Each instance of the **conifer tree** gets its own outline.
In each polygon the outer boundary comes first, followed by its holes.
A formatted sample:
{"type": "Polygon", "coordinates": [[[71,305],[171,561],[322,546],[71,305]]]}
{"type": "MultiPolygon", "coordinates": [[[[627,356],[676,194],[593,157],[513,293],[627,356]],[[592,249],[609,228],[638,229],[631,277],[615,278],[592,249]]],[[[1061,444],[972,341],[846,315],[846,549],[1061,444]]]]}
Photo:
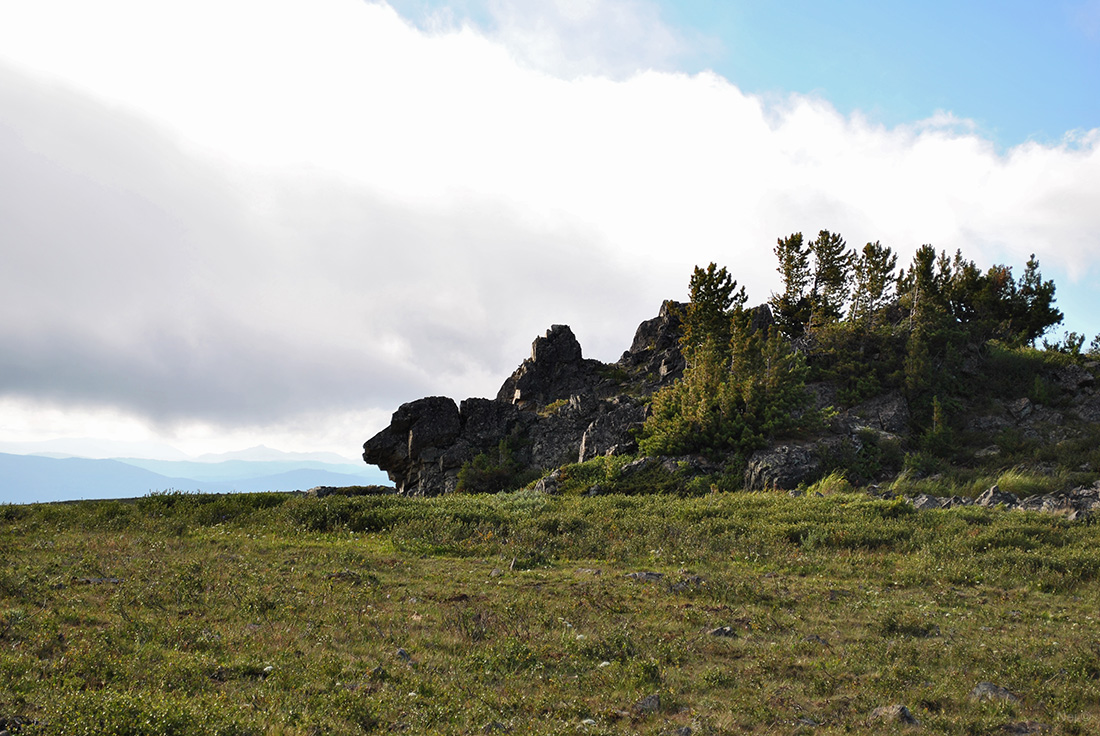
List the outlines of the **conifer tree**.
{"type": "Polygon", "coordinates": [[[747,299],[744,287],[738,288],[737,282],[733,280],[725,267],[719,268],[713,261],[705,270],[696,266],[689,282],[690,301],[684,311],[682,335],[680,341],[681,352],[689,364],[699,357],[699,353],[708,345],[724,354],[727,352],[730,338],[731,320],[733,313],[742,309],[747,299]]]}
{"type": "Polygon", "coordinates": [[[781,294],[773,294],[769,301],[776,322],[784,333],[792,338],[801,334],[810,317],[811,306],[807,289],[810,283],[811,275],[809,262],[810,248],[803,246],[803,235],[799,232],[778,240],[774,251],[779,261],[777,269],[781,277],[782,289],[781,294]]]}
{"type": "Polygon", "coordinates": [[[1015,325],[1018,339],[1023,342],[1032,344],[1052,327],[1063,322],[1063,313],[1054,307],[1055,284],[1052,280],[1043,281],[1035,254],[1031,254],[1019,283],[1017,294],[1017,303],[1015,325]]]}
{"type": "Polygon", "coordinates": [[[897,257],[890,248],[882,245],[879,240],[865,245],[861,253],[853,259],[853,274],[854,280],[849,317],[852,321],[861,323],[869,329],[874,328],[876,315],[887,306],[892,297],[888,289],[897,281],[894,273],[897,263],[897,257]]]}
{"type": "Polygon", "coordinates": [[[914,256],[908,272],[903,271],[898,277],[898,292],[899,300],[908,313],[909,325],[912,329],[929,324],[942,314],[945,308],[942,284],[943,280],[943,259],[940,259],[939,272],[937,272],[937,255],[933,246],[926,244],[918,248],[914,256]]]}
{"type": "Polygon", "coordinates": [[[809,296],[811,307],[811,321],[816,324],[822,324],[840,319],[848,294],[848,280],[851,269],[852,255],[840,234],[821,229],[817,238],[808,245],[814,257],[813,281],[809,296]]]}

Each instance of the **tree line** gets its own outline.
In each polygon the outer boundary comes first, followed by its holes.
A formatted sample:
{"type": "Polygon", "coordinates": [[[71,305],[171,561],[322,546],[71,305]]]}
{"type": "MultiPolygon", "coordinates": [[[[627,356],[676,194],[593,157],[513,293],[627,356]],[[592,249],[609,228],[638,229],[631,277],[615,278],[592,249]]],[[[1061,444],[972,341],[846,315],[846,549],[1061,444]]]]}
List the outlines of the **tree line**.
{"type": "MultiPolygon", "coordinates": [[[[680,348],[687,365],[682,378],[654,394],[651,413],[640,436],[640,448],[645,454],[668,455],[698,453],[745,458],[772,440],[813,429],[822,419],[811,407],[805,389],[807,380],[833,381],[841,403],[851,405],[885,390],[902,390],[909,403],[915,435],[926,436],[944,426],[965,387],[964,362],[993,342],[1014,350],[1029,347],[1064,318],[1055,305],[1055,284],[1043,278],[1033,254],[1017,279],[1009,266],[997,265],[983,270],[957,250],[953,257],[926,244],[918,248],[907,268],[898,269],[898,255],[877,240],[857,250],[849,247],[841,235],[822,229],[812,241],[797,232],[778,240],[774,249],[781,286],[763,307],[747,309],[747,295],[723,266],[696,267],[689,281],[690,300],[683,309],[680,348]]],[[[1044,343],[1046,347],[1079,352],[1083,339],[1070,334],[1063,345],[1044,343]]]]}

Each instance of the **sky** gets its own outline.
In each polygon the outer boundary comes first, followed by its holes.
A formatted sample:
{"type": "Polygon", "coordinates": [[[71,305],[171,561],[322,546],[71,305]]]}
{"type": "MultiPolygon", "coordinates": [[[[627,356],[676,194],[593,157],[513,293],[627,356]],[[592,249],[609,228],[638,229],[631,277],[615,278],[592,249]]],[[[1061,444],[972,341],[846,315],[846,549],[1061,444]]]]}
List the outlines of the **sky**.
{"type": "Polygon", "coordinates": [[[772,245],[790,232],[839,231],[854,248],[878,239],[907,259],[921,243],[1020,271],[1032,252],[1056,285],[1067,328],[1094,337],[1100,328],[1100,0],[894,3],[607,0],[391,0],[99,0],[39,0],[0,4],[0,448],[66,437],[89,437],[202,454],[263,444],[292,452],[331,451],[352,459],[400,404],[426,395],[491,396],[551,324],[570,324],[588,356],[614,362],[665,298],[684,299],[693,265],[725,264],[758,304],[779,287],[772,245]]]}

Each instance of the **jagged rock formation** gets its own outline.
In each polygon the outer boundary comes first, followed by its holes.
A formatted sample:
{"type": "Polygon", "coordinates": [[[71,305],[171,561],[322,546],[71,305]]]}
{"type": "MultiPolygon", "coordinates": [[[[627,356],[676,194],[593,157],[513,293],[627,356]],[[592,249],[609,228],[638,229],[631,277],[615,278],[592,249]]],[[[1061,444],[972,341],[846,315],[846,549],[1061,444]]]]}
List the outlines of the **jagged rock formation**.
{"type": "Polygon", "coordinates": [[[636,451],[631,432],[645,422],[645,402],[656,388],[682,375],[684,365],[677,344],[680,326],[675,303],[666,301],[657,317],[640,324],[631,347],[617,363],[609,365],[583,357],[581,347],[569,326],[555,325],[533,342],[531,354],[504,383],[494,399],[470,398],[458,405],[447,397],[430,397],[404,404],[394,413],[390,425],[365,443],[363,459],[385,470],[401,494],[432,496],[456,490],[460,468],[481,453],[491,453],[505,440],[521,466],[542,470],[603,455],[636,451]]]}
{"type": "MultiPolygon", "coordinates": [[[[470,463],[507,454],[509,466],[524,483],[563,465],[603,456],[637,453],[635,435],[646,419],[648,401],[656,390],[682,377],[686,365],[679,349],[683,303],[664,302],[657,316],[640,324],[629,349],[612,365],[583,357],[581,346],[568,326],[555,325],[533,342],[530,356],[506,379],[494,398],[470,398],[458,403],[448,397],[429,397],[404,404],[394,413],[390,425],[364,444],[364,460],[387,471],[399,494],[432,496],[457,490],[461,468],[470,463]]],[[[839,466],[855,483],[876,480],[851,471],[859,458],[889,450],[897,454],[913,447],[911,407],[902,391],[895,387],[837,413],[828,411],[829,423],[815,435],[777,442],[742,460],[741,486],[749,490],[789,489],[812,482],[839,466]]],[[[971,404],[962,430],[968,434],[973,460],[979,462],[1002,453],[994,438],[1008,431],[1026,441],[1056,443],[1084,436],[1084,427],[1100,421],[1100,391],[1095,378],[1100,365],[1090,362],[1047,368],[1037,380],[1058,399],[986,396],[971,404]],[[988,436],[985,446],[972,444],[988,436]]],[[[729,472],[720,458],[675,457],[668,472],[683,480],[729,472]]],[[[840,406],[837,385],[823,382],[807,385],[811,408],[822,409],[840,406]]],[[[1071,499],[1045,498],[1033,502],[1064,512],[1090,513],[1100,505],[1080,494],[1071,499]]],[[[752,326],[761,330],[773,323],[767,305],[752,309],[752,326]]],[[[551,473],[538,484],[543,491],[554,492],[559,478],[551,473]]],[[[940,508],[955,502],[923,497],[917,505],[940,508]]],[[[972,371],[978,375],[984,366],[975,352],[972,371]]],[[[1092,472],[1092,464],[1084,461],[1072,470],[1092,472]]],[[[1002,499],[996,502],[1011,506],[1017,502],[1002,499]]]]}

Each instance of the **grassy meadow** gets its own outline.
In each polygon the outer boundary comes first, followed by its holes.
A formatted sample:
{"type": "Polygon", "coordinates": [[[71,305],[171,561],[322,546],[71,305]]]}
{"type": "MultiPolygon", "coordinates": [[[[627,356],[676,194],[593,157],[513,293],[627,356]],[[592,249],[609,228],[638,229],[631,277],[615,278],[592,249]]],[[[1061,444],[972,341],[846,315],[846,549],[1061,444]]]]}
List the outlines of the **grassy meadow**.
{"type": "Polygon", "coordinates": [[[0,729],[15,734],[623,734],[1100,733],[1100,526],[1047,515],[976,508],[915,512],[905,501],[876,499],[841,486],[830,494],[716,493],[684,498],[673,495],[544,496],[528,492],[413,500],[394,496],[156,495],[131,501],[0,507],[0,729]],[[1007,688],[1018,700],[971,700],[970,693],[981,681],[1007,688]],[[921,725],[879,720],[874,709],[904,704],[921,725]]]}

